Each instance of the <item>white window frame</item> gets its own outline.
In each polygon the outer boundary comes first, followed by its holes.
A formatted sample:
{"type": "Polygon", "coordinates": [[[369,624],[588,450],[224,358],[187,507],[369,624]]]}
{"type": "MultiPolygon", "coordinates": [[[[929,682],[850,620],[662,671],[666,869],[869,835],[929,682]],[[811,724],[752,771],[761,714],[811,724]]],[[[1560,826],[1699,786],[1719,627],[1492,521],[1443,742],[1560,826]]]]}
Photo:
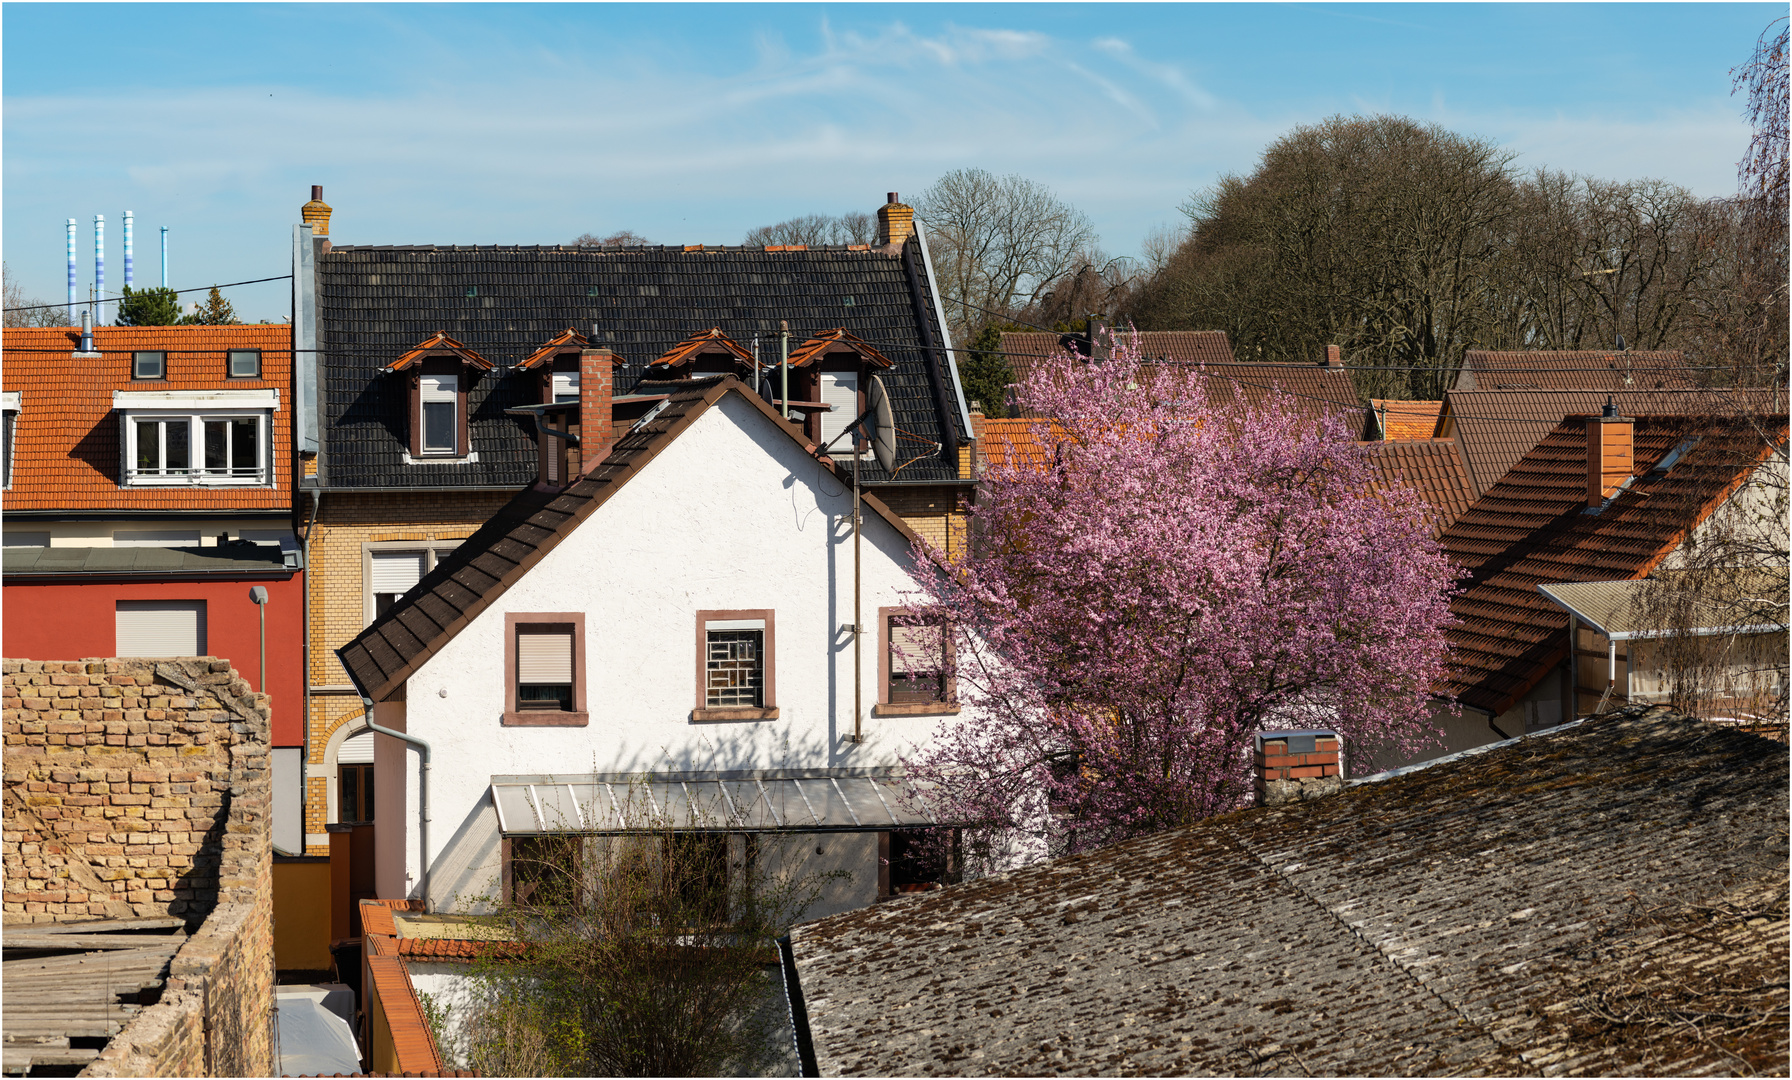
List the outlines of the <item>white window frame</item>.
{"type": "Polygon", "coordinates": [[[451,457],[457,455],[460,429],[460,374],[420,374],[418,386],[418,447],[421,454],[428,457],[451,457]],[[450,404],[454,411],[448,424],[449,440],[446,447],[432,446],[428,441],[430,430],[426,418],[429,404],[450,404]],[[449,384],[444,390],[442,382],[449,384]]]}
{"type": "MultiPolygon", "coordinates": [[[[120,487],[184,486],[193,487],[266,487],[274,485],[272,415],[278,407],[278,391],[122,392],[114,392],[113,407],[119,413],[121,458],[120,487]],[[138,423],[178,421],[188,424],[188,465],[184,471],[169,473],[165,464],[153,472],[137,471],[138,423]],[[241,466],[229,466],[224,473],[208,471],[203,463],[205,424],[223,422],[253,422],[256,426],[256,462],[247,472],[240,472],[241,466]]],[[[161,461],[166,461],[166,426],[161,428],[161,461]]],[[[227,440],[227,453],[234,441],[227,440]]]]}
{"type": "Polygon", "coordinates": [[[551,388],[551,399],[553,403],[576,402],[580,401],[580,373],[577,369],[567,371],[554,371],[550,372],[551,388]]]}
{"type": "Polygon", "coordinates": [[[373,556],[376,552],[385,554],[414,553],[422,554],[424,558],[422,575],[426,576],[433,571],[442,556],[452,551],[462,543],[463,538],[437,541],[380,541],[363,543],[362,586],[364,613],[363,626],[371,625],[376,616],[375,597],[372,588],[373,579],[372,568],[373,556]]]}
{"type": "Polygon", "coordinates": [[[231,349],[226,351],[226,377],[233,379],[258,379],[262,377],[262,350],[257,349],[231,349]],[[253,370],[246,373],[236,371],[236,357],[244,355],[253,356],[253,370]]]}
{"type": "Polygon", "coordinates": [[[21,407],[21,392],[0,392],[0,413],[4,413],[2,421],[4,429],[0,434],[4,441],[0,448],[3,459],[0,464],[0,489],[10,490],[12,486],[17,426],[21,407]]]}

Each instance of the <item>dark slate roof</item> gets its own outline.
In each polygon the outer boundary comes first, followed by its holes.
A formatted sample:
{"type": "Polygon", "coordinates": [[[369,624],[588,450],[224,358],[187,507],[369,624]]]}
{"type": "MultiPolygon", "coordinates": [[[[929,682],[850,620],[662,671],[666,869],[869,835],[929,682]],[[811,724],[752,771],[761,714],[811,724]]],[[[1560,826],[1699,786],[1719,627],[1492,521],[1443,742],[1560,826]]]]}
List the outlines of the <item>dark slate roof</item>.
{"type": "Polygon", "coordinates": [[[1635,418],[1633,481],[1594,515],[1587,511],[1587,417],[1564,419],[1444,533],[1440,540],[1451,562],[1470,573],[1450,607],[1461,622],[1448,631],[1450,647],[1446,681],[1436,692],[1496,716],[1505,711],[1567,657],[1567,615],[1537,591],[1540,584],[1634,579],[1648,573],[1744,480],[1769,451],[1767,438],[1785,442],[1786,418],[1642,417],[1635,418]],[[1700,438],[1664,473],[1652,473],[1653,466],[1692,437],[1700,438]]]}
{"type": "Polygon", "coordinates": [[[39,547],[6,549],[1,557],[5,576],[25,578],[64,575],[129,577],[291,575],[295,568],[287,566],[280,546],[233,543],[215,547],[39,547]]]}
{"type": "Polygon", "coordinates": [[[1680,350],[1576,351],[1521,351],[1467,350],[1454,388],[1463,390],[1528,389],[1597,389],[1601,390],[1688,389],[1697,386],[1696,372],[1687,364],[1680,350]]]}
{"type": "Polygon", "coordinates": [[[816,921],[793,930],[792,951],[820,1075],[1691,1075],[1787,1072],[1787,747],[1764,738],[1639,706],[1308,801],[1243,811],[1165,833],[816,921]]]}
{"type": "MultiPolygon", "coordinates": [[[[616,442],[603,462],[558,494],[525,487],[477,531],[438,561],[436,568],[337,653],[357,687],[375,700],[384,700],[416,670],[535,565],[723,396],[733,393],[756,406],[775,427],[811,453],[814,447],[757,395],[733,377],[685,381],[652,419],[638,424],[616,442]]],[[[912,543],[920,538],[876,497],[865,495],[865,512],[881,516],[912,543]]],[[[851,477],[841,466],[822,461],[849,486],[851,477]]]]}
{"type": "MultiPolygon", "coordinates": [[[[511,375],[513,367],[570,326],[583,334],[598,324],[591,345],[610,348],[628,362],[618,375],[614,393],[627,394],[648,364],[698,331],[716,328],[749,348],[758,335],[761,361],[778,361],[780,319],[789,321],[792,348],[820,331],[843,327],[867,341],[896,364],[883,373],[898,427],[924,440],[948,443],[948,452],[907,466],[902,482],[959,482],[953,444],[961,438],[956,373],[948,354],[917,239],[910,237],[898,257],[863,248],[768,249],[757,247],[336,247],[318,257],[319,346],[323,436],[319,478],[329,488],[513,486],[532,481],[537,453],[526,419],[504,416],[505,408],[539,401],[528,380],[511,375]],[[476,463],[405,466],[407,399],[376,372],[436,332],[443,330],[497,365],[474,382],[470,394],[470,441],[476,463]]],[[[883,480],[874,462],[864,476],[871,485],[883,480]]]]}

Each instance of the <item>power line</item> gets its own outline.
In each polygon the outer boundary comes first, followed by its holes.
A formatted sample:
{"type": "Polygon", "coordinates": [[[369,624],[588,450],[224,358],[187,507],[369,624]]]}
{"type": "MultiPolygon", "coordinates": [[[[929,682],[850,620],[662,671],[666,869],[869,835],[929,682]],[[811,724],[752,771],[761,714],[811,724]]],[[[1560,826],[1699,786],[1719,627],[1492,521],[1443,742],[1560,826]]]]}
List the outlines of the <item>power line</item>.
{"type": "MultiPolygon", "coordinates": [[[[127,299],[123,294],[109,297],[90,297],[84,300],[78,300],[72,305],[66,302],[30,305],[0,309],[5,312],[40,310],[55,308],[78,307],[101,303],[115,302],[127,299]]],[[[134,292],[133,295],[142,295],[152,292],[171,291],[177,294],[205,291],[279,280],[290,280],[291,274],[178,290],[166,290],[154,287],[134,292]]]]}

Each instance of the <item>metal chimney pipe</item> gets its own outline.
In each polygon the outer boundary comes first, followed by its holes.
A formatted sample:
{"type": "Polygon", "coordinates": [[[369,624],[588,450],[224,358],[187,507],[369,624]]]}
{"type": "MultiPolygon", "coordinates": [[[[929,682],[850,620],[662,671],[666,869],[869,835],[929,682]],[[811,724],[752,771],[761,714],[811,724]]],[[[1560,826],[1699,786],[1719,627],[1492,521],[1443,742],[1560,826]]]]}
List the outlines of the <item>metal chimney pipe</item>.
{"type": "Polygon", "coordinates": [[[76,219],[67,219],[66,229],[67,275],[67,316],[71,327],[77,323],[77,269],[76,242],[77,223],[76,219]]]}
{"type": "Polygon", "coordinates": [[[133,211],[125,210],[123,214],[124,277],[124,285],[128,288],[134,284],[133,231],[133,211]]]}
{"type": "Polygon", "coordinates": [[[104,255],[103,250],[104,220],[103,215],[96,215],[94,221],[94,252],[95,264],[94,317],[96,322],[104,322],[104,304],[102,299],[104,290],[104,255]]]}
{"type": "Polygon", "coordinates": [[[80,351],[84,353],[93,353],[93,315],[91,310],[82,310],[81,315],[81,328],[80,351]]]}
{"type": "Polygon", "coordinates": [[[168,267],[168,227],[163,225],[160,229],[161,239],[161,285],[164,289],[169,286],[168,267]]]}

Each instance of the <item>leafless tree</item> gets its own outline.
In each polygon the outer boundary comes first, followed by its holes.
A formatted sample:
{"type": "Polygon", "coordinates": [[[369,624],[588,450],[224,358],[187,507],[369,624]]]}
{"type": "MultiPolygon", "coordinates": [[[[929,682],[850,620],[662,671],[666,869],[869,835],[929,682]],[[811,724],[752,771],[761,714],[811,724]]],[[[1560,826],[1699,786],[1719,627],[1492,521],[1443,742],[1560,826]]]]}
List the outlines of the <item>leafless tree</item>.
{"type": "Polygon", "coordinates": [[[1099,241],[1085,213],[1062,201],[1046,186],[1016,175],[998,176],[979,168],[964,168],[942,175],[915,203],[916,212],[924,224],[954,340],[968,341],[991,320],[1008,318],[1034,305],[1065,275],[1076,272],[1099,241]]]}
{"type": "Polygon", "coordinates": [[[67,309],[64,305],[45,305],[41,300],[27,295],[5,264],[0,263],[0,307],[4,307],[3,320],[4,327],[52,327],[69,325],[67,309]]]}
{"type": "Polygon", "coordinates": [[[870,245],[876,241],[877,221],[871,213],[849,212],[839,215],[813,214],[798,216],[776,224],[752,229],[742,241],[746,246],[775,246],[784,245],[817,247],[831,245],[870,245]]]}
{"type": "Polygon", "coordinates": [[[573,247],[630,247],[649,246],[651,242],[644,237],[630,230],[626,229],[600,237],[588,232],[580,235],[571,242],[573,247]]]}

